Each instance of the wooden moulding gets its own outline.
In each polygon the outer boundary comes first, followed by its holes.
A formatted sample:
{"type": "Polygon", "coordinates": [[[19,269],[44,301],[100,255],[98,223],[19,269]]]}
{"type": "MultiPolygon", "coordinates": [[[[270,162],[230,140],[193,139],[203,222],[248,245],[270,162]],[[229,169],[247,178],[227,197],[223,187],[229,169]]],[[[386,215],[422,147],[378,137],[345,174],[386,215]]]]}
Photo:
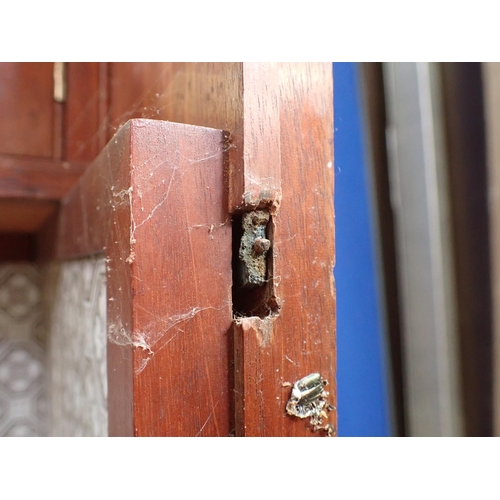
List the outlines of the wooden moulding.
{"type": "Polygon", "coordinates": [[[107,143],[107,69],[108,63],[86,62],[66,63],[67,71],[67,95],[64,118],[65,142],[65,158],[72,161],[93,161],[107,143]]]}
{"type": "Polygon", "coordinates": [[[30,233],[38,231],[46,223],[48,219],[57,209],[57,204],[70,190],[74,186],[88,164],[77,162],[69,162],[24,156],[0,155],[0,232],[30,233]]]}
{"type": "MultiPolygon", "coordinates": [[[[335,292],[333,277],[334,255],[333,182],[333,84],[331,64],[297,64],[280,64],[274,77],[280,90],[277,104],[279,121],[275,122],[274,134],[279,133],[279,159],[282,196],[280,208],[273,214],[272,287],[280,305],[279,313],[265,318],[249,317],[236,320],[234,325],[235,363],[236,436],[322,436],[326,433],[313,431],[309,420],[287,415],[285,409],[294,383],[309,374],[318,372],[328,381],[329,403],[336,407],[335,292]]],[[[335,432],[337,428],[337,415],[334,409],[323,423],[332,425],[335,432]]]]}
{"type": "Polygon", "coordinates": [[[224,186],[223,133],[218,130],[174,123],[140,119],[130,121],[119,131],[85,173],[75,188],[63,202],[57,218],[42,239],[45,258],[65,259],[103,252],[107,263],[108,382],[109,434],[115,436],[228,436],[232,428],[229,380],[229,333],[232,319],[231,290],[231,229],[224,186]]]}
{"type": "Polygon", "coordinates": [[[76,183],[88,164],[81,162],[70,162],[23,156],[0,155],[0,198],[11,198],[37,200],[45,200],[60,201],[76,183]]]}

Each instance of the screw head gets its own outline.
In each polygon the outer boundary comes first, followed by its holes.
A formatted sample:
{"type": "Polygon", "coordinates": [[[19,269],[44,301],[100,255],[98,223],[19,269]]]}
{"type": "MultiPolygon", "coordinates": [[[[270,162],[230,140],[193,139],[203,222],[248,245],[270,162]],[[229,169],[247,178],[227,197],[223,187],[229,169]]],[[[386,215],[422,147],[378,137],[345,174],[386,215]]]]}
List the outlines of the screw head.
{"type": "Polygon", "coordinates": [[[263,253],[268,251],[270,247],[271,243],[269,239],[263,238],[256,238],[255,243],[254,241],[253,249],[256,254],[263,254],[263,253]]]}

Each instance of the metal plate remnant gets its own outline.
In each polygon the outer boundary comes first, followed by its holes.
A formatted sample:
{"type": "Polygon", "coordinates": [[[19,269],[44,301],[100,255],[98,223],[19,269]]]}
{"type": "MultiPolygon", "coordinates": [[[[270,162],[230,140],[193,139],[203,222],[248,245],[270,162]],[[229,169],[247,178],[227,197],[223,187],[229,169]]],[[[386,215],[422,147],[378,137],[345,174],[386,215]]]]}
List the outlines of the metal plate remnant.
{"type": "Polygon", "coordinates": [[[333,436],[335,432],[334,426],[330,423],[324,424],[323,419],[327,420],[328,416],[327,411],[331,411],[335,409],[327,400],[329,393],[323,389],[328,384],[327,380],[323,379],[319,373],[312,373],[295,382],[293,386],[291,396],[286,406],[286,410],[289,415],[301,418],[310,418],[310,423],[314,432],[321,430],[325,432],[328,436],[333,436]]]}
{"type": "Polygon", "coordinates": [[[243,288],[251,288],[262,285],[266,282],[267,274],[266,256],[271,246],[271,242],[266,236],[266,228],[270,218],[269,212],[264,210],[257,210],[243,214],[242,221],[243,234],[241,240],[239,251],[239,259],[241,263],[241,283],[243,288]]]}

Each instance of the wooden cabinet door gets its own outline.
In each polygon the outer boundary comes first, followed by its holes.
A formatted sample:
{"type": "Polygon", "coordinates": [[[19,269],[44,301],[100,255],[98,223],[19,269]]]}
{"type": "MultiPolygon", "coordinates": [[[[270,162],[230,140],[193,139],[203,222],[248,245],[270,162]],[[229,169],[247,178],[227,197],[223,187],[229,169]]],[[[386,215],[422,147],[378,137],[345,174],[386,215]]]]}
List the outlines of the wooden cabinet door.
{"type": "MultiPolygon", "coordinates": [[[[98,254],[105,260],[107,301],[107,373],[108,429],[110,435],[147,436],[318,436],[336,435],[335,328],[333,181],[333,105],[331,64],[293,63],[108,63],[104,84],[109,106],[103,125],[110,140],[63,202],[57,217],[41,236],[44,258],[62,260],[98,254]],[[257,282],[239,276],[254,271],[260,276],[257,282]],[[248,257],[245,268],[240,256],[246,244],[248,257]]],[[[95,129],[87,139],[79,132],[80,143],[95,145],[95,129]]]]}

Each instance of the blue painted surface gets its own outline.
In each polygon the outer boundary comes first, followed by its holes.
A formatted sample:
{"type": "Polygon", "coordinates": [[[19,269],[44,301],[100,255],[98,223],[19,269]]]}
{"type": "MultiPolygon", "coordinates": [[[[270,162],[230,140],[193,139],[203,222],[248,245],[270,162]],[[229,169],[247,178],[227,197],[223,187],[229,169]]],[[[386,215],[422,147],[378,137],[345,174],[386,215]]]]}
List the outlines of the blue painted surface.
{"type": "Polygon", "coordinates": [[[339,436],[387,436],[392,434],[385,343],[385,336],[378,264],[377,246],[370,176],[360,88],[359,69],[357,63],[334,63],[335,163],[336,262],[335,273],[337,293],[338,404],[339,436]]]}

